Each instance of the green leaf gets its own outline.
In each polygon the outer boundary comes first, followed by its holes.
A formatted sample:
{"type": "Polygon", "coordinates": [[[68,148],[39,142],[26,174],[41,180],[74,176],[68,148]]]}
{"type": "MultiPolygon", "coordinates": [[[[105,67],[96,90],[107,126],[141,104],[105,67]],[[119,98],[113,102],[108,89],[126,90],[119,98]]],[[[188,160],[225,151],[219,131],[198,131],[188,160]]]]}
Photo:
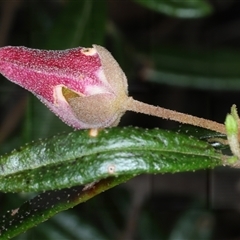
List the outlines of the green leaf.
{"type": "Polygon", "coordinates": [[[212,7],[207,0],[193,0],[189,1],[171,0],[133,0],[136,2],[148,8],[173,17],[186,18],[195,18],[204,17],[212,13],[212,7]]]}
{"type": "MultiPolygon", "coordinates": [[[[143,77],[145,81],[161,83],[177,86],[191,87],[200,89],[225,90],[239,90],[240,86],[240,73],[239,64],[240,60],[239,53],[225,50],[217,51],[206,49],[207,50],[197,51],[170,46],[170,47],[165,46],[160,48],[156,47],[153,52],[149,53],[148,51],[145,52],[146,56],[144,57],[148,62],[152,60],[152,67],[147,64],[143,71],[143,77]]],[[[144,65],[145,60],[143,60],[144,65]]]]}
{"type": "MultiPolygon", "coordinates": [[[[24,203],[20,208],[10,211],[4,216],[0,220],[0,238],[3,239],[11,239],[11,238],[44,221],[45,221],[59,212],[63,211],[72,207],[78,204],[86,201],[100,193],[128,180],[132,176],[121,176],[123,177],[111,178],[102,180],[97,183],[92,187],[88,187],[86,190],[81,187],[75,187],[68,189],[49,191],[41,194],[32,199],[24,203]]],[[[95,236],[98,234],[97,239],[101,239],[98,233],[94,232],[95,236]]],[[[78,227],[85,227],[83,225],[78,227]]]]}
{"type": "Polygon", "coordinates": [[[221,165],[221,154],[219,153],[207,143],[186,135],[157,129],[146,130],[129,127],[127,128],[114,128],[101,130],[97,136],[93,137],[89,135],[89,131],[76,131],[72,133],[57,136],[49,139],[43,142],[36,142],[10,154],[3,156],[0,160],[0,183],[2,191],[40,191],[50,189],[55,189],[94,182],[86,187],[74,187],[67,189],[49,191],[41,194],[24,204],[18,209],[9,212],[0,220],[1,224],[0,233],[1,239],[9,239],[46,220],[57,213],[72,207],[91,198],[104,191],[128,180],[135,175],[142,173],[154,173],[171,172],[193,170],[221,165]]]}
{"type": "Polygon", "coordinates": [[[68,4],[64,7],[62,12],[57,19],[53,27],[50,31],[48,35],[48,40],[44,48],[51,49],[63,49],[76,47],[81,46],[91,47],[92,43],[99,44],[102,46],[105,34],[106,12],[106,0],[82,0],[80,1],[68,1],[68,4]]]}
{"type": "Polygon", "coordinates": [[[225,123],[227,134],[228,135],[233,136],[234,134],[237,138],[238,134],[238,120],[234,118],[235,117],[230,114],[229,113],[226,117],[225,123]]]}
{"type": "Polygon", "coordinates": [[[131,175],[132,177],[143,173],[162,173],[171,172],[188,171],[206,168],[211,168],[222,164],[221,158],[221,154],[207,143],[192,137],[158,129],[146,130],[130,127],[125,128],[113,128],[101,130],[95,138],[90,135],[88,130],[84,131],[78,131],[68,134],[59,135],[49,139],[31,144],[0,158],[0,190],[5,192],[32,191],[41,191],[57,189],[86,184],[112,176],[118,176],[131,175]]]}
{"type": "Polygon", "coordinates": [[[224,150],[229,149],[229,146],[226,135],[206,129],[189,125],[183,125],[178,129],[178,133],[185,134],[196,137],[197,139],[206,141],[212,146],[216,149],[219,150],[223,151],[224,150]]]}
{"type": "MultiPolygon", "coordinates": [[[[13,239],[15,240],[42,239],[46,240],[59,239],[65,239],[72,240],[70,239],[86,240],[115,239],[117,233],[125,227],[125,223],[128,216],[125,212],[128,212],[130,206],[131,194],[128,190],[125,189],[125,183],[122,186],[116,187],[97,196],[96,196],[85,204],[74,209],[62,212],[51,218],[47,221],[29,230],[13,239]]],[[[15,208],[19,205],[20,201],[16,197],[17,194],[8,194],[7,198],[16,200],[15,208]]],[[[62,191],[59,191],[59,194],[54,196],[62,197],[62,191]]],[[[14,205],[11,207],[1,207],[5,209],[12,209],[14,205]]],[[[46,197],[45,202],[50,201],[46,197]]],[[[43,205],[41,209],[46,209],[43,205]]],[[[0,226],[2,226],[1,219],[0,220],[0,226]]],[[[51,198],[54,195],[50,194],[51,198]]]]}

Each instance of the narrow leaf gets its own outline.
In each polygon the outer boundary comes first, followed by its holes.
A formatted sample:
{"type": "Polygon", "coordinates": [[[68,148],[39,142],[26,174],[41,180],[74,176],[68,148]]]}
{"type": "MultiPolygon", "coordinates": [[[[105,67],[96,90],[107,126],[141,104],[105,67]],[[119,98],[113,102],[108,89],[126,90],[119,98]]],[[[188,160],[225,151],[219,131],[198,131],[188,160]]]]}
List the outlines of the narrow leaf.
{"type": "Polygon", "coordinates": [[[31,191],[43,191],[63,188],[90,183],[105,178],[112,176],[136,175],[144,173],[162,173],[171,172],[188,171],[206,168],[211,168],[222,164],[221,155],[209,144],[192,137],[158,129],[146,130],[130,127],[125,128],[113,128],[101,130],[96,137],[91,136],[90,131],[78,131],[68,134],[59,135],[49,139],[31,144],[0,158],[0,190],[6,192],[31,191]]]}
{"type": "Polygon", "coordinates": [[[101,181],[97,183],[93,186],[86,189],[82,189],[82,187],[75,187],[68,189],[50,191],[43,193],[28,201],[23,204],[20,208],[10,211],[4,216],[0,220],[0,239],[9,239],[44,221],[45,221],[57,213],[65,210],[74,206],[78,204],[86,201],[100,193],[109,189],[123,182],[127,181],[131,177],[127,176],[123,176],[118,178],[111,178],[101,181]]]}

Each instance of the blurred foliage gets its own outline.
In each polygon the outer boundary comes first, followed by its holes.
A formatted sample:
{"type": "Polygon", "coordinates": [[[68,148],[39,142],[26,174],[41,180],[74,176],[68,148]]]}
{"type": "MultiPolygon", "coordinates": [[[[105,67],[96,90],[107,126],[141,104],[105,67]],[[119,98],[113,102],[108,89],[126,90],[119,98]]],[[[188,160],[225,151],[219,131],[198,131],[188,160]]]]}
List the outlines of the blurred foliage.
{"type": "Polygon", "coordinates": [[[90,0],[83,0],[81,1],[72,1],[65,7],[63,12],[59,16],[56,20],[55,23],[47,35],[47,41],[43,48],[50,49],[63,49],[76,47],[81,46],[90,46],[94,43],[95,44],[103,45],[105,35],[106,19],[106,1],[102,0],[98,1],[90,0]]]}
{"type": "MultiPolygon", "coordinates": [[[[10,30],[8,40],[4,45],[23,45],[36,48],[57,49],[62,49],[80,46],[90,46],[94,43],[107,46],[131,79],[135,77],[148,83],[162,83],[175,86],[189,87],[199,89],[230,90],[239,90],[240,75],[238,66],[239,58],[239,53],[230,49],[209,51],[206,47],[199,49],[183,47],[175,35],[176,42],[159,43],[157,38],[152,41],[148,39],[155,39],[154,35],[137,34],[139,30],[131,22],[127,22],[128,31],[124,32],[112,18],[109,7],[114,2],[102,0],[87,0],[75,1],[71,0],[55,1],[38,0],[28,1],[21,0],[18,11],[9,11],[14,24],[10,30]]],[[[47,221],[19,236],[13,239],[34,239],[38,238],[55,239],[124,239],[124,236],[130,236],[134,239],[210,239],[214,230],[214,214],[203,208],[196,210],[195,206],[190,205],[174,216],[174,224],[164,215],[165,219],[161,218],[163,211],[157,211],[154,207],[151,212],[145,206],[150,206],[156,199],[159,206],[159,199],[153,194],[150,200],[145,200],[143,204],[137,211],[139,218],[131,218],[130,214],[133,201],[133,193],[122,186],[118,186],[97,197],[66,212],[59,214],[47,221]],[[131,228],[131,223],[136,226],[131,228]]],[[[60,132],[68,132],[72,130],[64,124],[47,109],[44,105],[21,89],[8,82],[1,77],[0,99],[1,109],[1,134],[7,137],[2,139],[0,153],[4,153],[20,146],[30,141],[48,137],[60,132]],[[13,110],[16,103],[20,102],[23,98],[27,98],[27,103],[21,115],[16,116],[13,110]],[[19,119],[17,123],[9,126],[10,119],[19,119]]],[[[168,19],[177,18],[185,19],[211,17],[215,10],[210,1],[199,0],[187,1],[151,0],[153,1],[132,0],[134,7],[150,11],[154,21],[163,13],[168,19]]],[[[32,194],[9,194],[0,195],[1,207],[1,215],[6,214],[7,209],[16,209],[24,202],[21,213],[26,212],[23,207],[29,204],[30,199],[39,199],[32,194]]],[[[200,139],[208,139],[213,137],[212,133],[204,133],[200,131],[200,136],[195,136],[194,131],[186,133],[200,139]]],[[[11,7],[10,1],[1,1],[1,7],[6,11],[4,3],[11,7]]],[[[62,190],[58,190],[55,195],[56,199],[49,199],[56,203],[62,190]]],[[[146,28],[148,28],[147,20],[151,18],[146,18],[146,28]]],[[[13,213],[8,211],[7,216],[13,213]]],[[[126,13],[120,12],[124,17],[126,13]]],[[[122,182],[128,180],[124,178],[122,182]]],[[[44,198],[47,203],[48,198],[44,198]]],[[[154,27],[158,27],[155,23],[154,27]]],[[[211,144],[207,144],[211,148],[211,144]]]]}
{"type": "Polygon", "coordinates": [[[238,66],[240,61],[240,52],[235,52],[220,50],[211,50],[205,51],[185,49],[173,46],[166,46],[163,48],[155,48],[151,55],[152,64],[143,68],[143,80],[151,82],[164,83],[169,85],[180,86],[186,86],[199,89],[226,90],[239,90],[240,86],[240,70],[238,66]]]}
{"type": "Polygon", "coordinates": [[[173,0],[153,0],[149,1],[143,0],[133,0],[136,2],[142,5],[155,11],[157,11],[173,17],[186,18],[197,18],[206,16],[212,13],[212,8],[209,2],[204,0],[179,1],[173,0]]]}

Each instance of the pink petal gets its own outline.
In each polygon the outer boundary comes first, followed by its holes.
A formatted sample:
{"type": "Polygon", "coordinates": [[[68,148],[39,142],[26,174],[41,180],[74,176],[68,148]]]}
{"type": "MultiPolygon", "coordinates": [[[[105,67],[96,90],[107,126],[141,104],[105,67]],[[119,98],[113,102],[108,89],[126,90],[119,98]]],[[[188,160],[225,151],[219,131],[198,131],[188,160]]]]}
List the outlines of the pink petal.
{"type": "MultiPolygon", "coordinates": [[[[104,123],[95,121],[90,123],[84,120],[84,116],[80,114],[76,114],[76,109],[69,105],[69,102],[63,94],[63,87],[70,90],[78,96],[77,101],[96,95],[102,94],[108,97],[110,102],[116,98],[116,89],[113,83],[112,87],[107,78],[102,65],[103,61],[100,56],[98,50],[105,52],[107,57],[112,56],[107,50],[99,46],[95,46],[92,48],[77,48],[59,51],[31,49],[24,47],[11,47],[6,47],[0,48],[0,72],[11,81],[23,87],[31,92],[35,95],[66,123],[76,128],[87,128],[100,127],[103,125],[109,126],[115,123],[117,117],[107,115],[104,123]],[[78,119],[80,115],[82,119],[78,119]]],[[[113,63],[117,63],[112,57],[113,63]]]]}

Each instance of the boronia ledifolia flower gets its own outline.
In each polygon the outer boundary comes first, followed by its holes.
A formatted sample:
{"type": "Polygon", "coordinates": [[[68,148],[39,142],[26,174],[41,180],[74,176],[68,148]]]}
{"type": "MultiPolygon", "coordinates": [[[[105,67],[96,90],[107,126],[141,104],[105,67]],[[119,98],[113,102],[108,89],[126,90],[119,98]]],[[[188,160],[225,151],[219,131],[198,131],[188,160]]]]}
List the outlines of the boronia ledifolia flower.
{"type": "Polygon", "coordinates": [[[117,62],[113,57],[110,52],[103,47],[94,44],[92,48],[86,48],[80,47],[71,49],[54,51],[55,50],[42,50],[10,46],[0,48],[0,73],[8,79],[33,93],[37,97],[52,111],[67,124],[76,129],[104,128],[118,125],[121,117],[127,110],[151,115],[205,128],[222,133],[226,133],[225,126],[219,123],[170,110],[163,108],[150,105],[140,102],[128,96],[128,89],[127,78],[117,62]]]}

